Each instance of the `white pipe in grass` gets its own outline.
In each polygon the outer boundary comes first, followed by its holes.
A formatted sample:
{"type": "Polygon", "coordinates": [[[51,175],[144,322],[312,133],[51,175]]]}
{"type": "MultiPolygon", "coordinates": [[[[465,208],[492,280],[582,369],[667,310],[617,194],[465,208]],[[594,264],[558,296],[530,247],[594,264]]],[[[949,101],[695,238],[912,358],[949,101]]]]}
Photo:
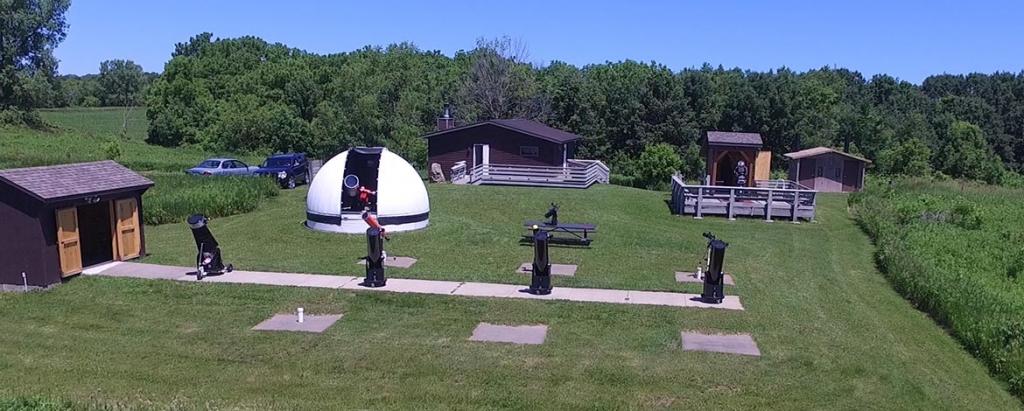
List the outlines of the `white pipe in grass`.
{"type": "Polygon", "coordinates": [[[298,322],[301,323],[305,322],[304,321],[304,309],[300,307],[300,308],[297,309],[298,322]]]}
{"type": "Polygon", "coordinates": [[[26,273],[24,272],[22,272],[23,281],[24,285],[24,291],[26,292],[30,291],[29,290],[26,273]]]}
{"type": "Polygon", "coordinates": [[[702,267],[700,266],[698,266],[696,270],[695,277],[699,280],[703,280],[703,276],[702,267]]]}

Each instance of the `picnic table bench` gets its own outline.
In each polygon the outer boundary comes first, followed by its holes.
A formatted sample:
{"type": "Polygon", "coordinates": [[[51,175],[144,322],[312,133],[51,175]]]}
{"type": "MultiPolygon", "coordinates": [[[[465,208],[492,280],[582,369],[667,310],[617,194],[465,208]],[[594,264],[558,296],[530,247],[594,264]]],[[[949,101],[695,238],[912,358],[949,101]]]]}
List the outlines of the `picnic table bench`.
{"type": "Polygon", "coordinates": [[[594,240],[587,235],[596,232],[596,226],[588,224],[551,224],[547,222],[542,222],[528,221],[523,224],[526,229],[531,231],[531,234],[522,234],[523,239],[532,242],[533,238],[532,230],[535,224],[539,230],[549,232],[551,243],[567,243],[588,245],[594,240]],[[556,236],[556,233],[569,234],[565,236],[556,236]]]}

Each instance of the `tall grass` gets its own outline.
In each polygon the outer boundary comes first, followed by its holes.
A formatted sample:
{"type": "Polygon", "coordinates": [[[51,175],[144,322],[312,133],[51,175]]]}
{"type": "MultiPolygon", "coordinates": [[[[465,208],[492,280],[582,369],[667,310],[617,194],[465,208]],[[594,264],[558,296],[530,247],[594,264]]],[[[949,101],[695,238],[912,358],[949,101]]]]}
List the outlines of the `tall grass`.
{"type": "Polygon", "coordinates": [[[222,217],[254,211],[264,199],[278,195],[279,189],[274,179],[270,178],[236,177],[218,177],[214,178],[181,174],[150,173],[146,176],[155,182],[155,186],[144,194],[143,201],[145,205],[144,218],[145,224],[154,225],[182,222],[190,215],[200,213],[213,217],[222,217]]]}
{"type": "Polygon", "coordinates": [[[874,240],[878,248],[877,261],[895,289],[950,330],[971,353],[987,364],[991,372],[1007,383],[1012,393],[1024,399],[1024,280],[1021,275],[1024,270],[1024,202],[1024,190],[947,182],[903,181],[889,187],[879,184],[872,185],[862,192],[851,196],[849,202],[861,226],[874,240]]]}

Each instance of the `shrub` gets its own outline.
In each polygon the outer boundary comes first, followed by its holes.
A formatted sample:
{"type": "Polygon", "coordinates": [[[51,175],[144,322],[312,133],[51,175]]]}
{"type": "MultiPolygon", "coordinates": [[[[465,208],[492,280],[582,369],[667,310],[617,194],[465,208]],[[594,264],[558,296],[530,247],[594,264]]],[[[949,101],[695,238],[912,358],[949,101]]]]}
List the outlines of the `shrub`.
{"type": "Polygon", "coordinates": [[[660,189],[667,185],[672,175],[680,169],[682,165],[682,161],[679,155],[671,145],[661,144],[649,145],[641,155],[636,165],[636,175],[637,183],[644,188],[653,189],[660,189]]]}
{"type": "Polygon", "coordinates": [[[990,186],[908,180],[897,183],[894,188],[875,183],[849,197],[849,203],[859,226],[871,236],[878,248],[877,262],[895,290],[949,329],[968,351],[987,364],[992,372],[1007,383],[1015,396],[1024,397],[1024,291],[1020,288],[1017,277],[1024,271],[1024,249],[1020,248],[1024,236],[1018,229],[1024,222],[1024,206],[1019,200],[1024,191],[990,186]],[[988,215],[999,215],[999,220],[988,220],[988,215]]]}
{"type": "Polygon", "coordinates": [[[144,215],[145,224],[154,225],[183,222],[189,215],[201,213],[211,217],[223,217],[254,211],[265,198],[276,196],[280,191],[273,178],[234,177],[207,177],[178,174],[156,174],[147,176],[157,184],[146,192],[143,199],[146,208],[144,215]]]}

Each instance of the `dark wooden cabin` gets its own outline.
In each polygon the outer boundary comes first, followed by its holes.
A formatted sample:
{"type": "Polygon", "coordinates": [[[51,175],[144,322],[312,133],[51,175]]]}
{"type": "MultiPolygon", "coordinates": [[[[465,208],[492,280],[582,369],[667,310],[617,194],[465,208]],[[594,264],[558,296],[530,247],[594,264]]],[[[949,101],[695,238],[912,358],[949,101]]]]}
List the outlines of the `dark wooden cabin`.
{"type": "Polygon", "coordinates": [[[761,151],[763,143],[760,133],[708,131],[701,148],[701,155],[705,157],[706,170],[705,175],[710,176],[710,185],[719,186],[736,186],[736,178],[734,170],[740,160],[744,161],[747,168],[747,187],[754,187],[756,180],[767,180],[770,175],[770,165],[771,151],[761,151]]]}
{"type": "Polygon", "coordinates": [[[80,273],[87,267],[112,261],[128,260],[146,255],[142,221],[142,194],[154,185],[152,181],[113,161],[95,162],[39,167],[0,170],[0,277],[0,288],[22,290],[26,281],[30,288],[46,288],[61,283],[63,279],[80,273]]]}
{"type": "Polygon", "coordinates": [[[573,160],[576,146],[582,137],[526,119],[502,119],[485,121],[456,127],[450,117],[438,118],[438,130],[420,137],[427,140],[428,150],[428,164],[438,163],[447,181],[452,181],[451,170],[457,162],[464,161],[468,170],[480,164],[522,166],[567,167],[568,160],[573,160]]]}
{"type": "Polygon", "coordinates": [[[790,159],[788,175],[790,180],[820,192],[854,192],[863,188],[866,168],[872,161],[845,152],[826,147],[818,147],[785,154],[784,156],[790,159]]]}

